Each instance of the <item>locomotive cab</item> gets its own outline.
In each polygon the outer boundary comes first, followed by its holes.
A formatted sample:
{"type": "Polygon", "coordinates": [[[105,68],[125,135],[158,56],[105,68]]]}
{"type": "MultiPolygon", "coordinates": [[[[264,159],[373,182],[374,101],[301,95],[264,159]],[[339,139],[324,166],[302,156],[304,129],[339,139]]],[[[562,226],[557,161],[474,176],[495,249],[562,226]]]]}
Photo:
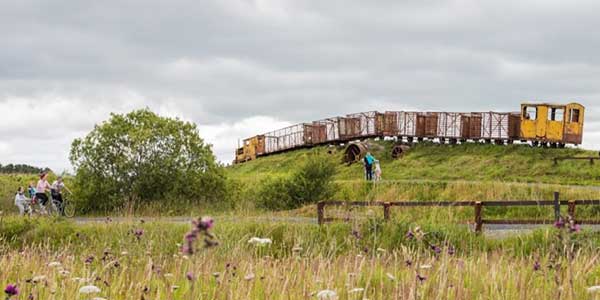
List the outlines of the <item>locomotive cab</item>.
{"type": "Polygon", "coordinates": [[[546,142],[564,145],[565,144],[573,144],[577,145],[582,143],[583,121],[584,107],[577,103],[572,103],[565,105],[541,103],[543,104],[524,103],[521,107],[521,138],[525,140],[530,140],[536,142],[546,142]]]}
{"type": "Polygon", "coordinates": [[[235,163],[239,163],[248,161],[256,159],[256,157],[264,154],[265,148],[265,138],[263,134],[258,136],[252,137],[244,140],[243,145],[236,150],[236,154],[235,163]]]}

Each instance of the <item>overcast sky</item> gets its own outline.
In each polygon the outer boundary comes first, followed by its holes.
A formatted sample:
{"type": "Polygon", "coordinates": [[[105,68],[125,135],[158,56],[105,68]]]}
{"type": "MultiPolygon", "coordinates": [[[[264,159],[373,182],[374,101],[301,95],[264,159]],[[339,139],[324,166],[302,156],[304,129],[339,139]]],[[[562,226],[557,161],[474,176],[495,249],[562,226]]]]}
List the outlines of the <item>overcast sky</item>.
{"type": "Polygon", "coordinates": [[[178,1],[57,1],[3,0],[0,4],[0,163],[22,163],[50,167],[57,171],[69,169],[68,154],[72,139],[83,136],[112,113],[147,107],[165,116],[176,116],[197,123],[204,138],[213,145],[219,160],[230,163],[238,139],[298,122],[362,111],[411,109],[465,111],[518,111],[521,101],[580,102],[587,107],[584,148],[600,149],[600,36],[599,1],[430,1],[426,0],[404,1],[296,1],[274,0],[236,1],[228,0],[178,1]]]}

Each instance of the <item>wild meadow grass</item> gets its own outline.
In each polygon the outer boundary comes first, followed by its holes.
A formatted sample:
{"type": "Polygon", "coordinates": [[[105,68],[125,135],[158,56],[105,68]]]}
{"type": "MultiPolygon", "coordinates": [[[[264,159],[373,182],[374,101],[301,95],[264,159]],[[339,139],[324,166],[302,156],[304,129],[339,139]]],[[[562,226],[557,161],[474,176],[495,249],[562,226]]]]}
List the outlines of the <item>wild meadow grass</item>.
{"type": "Polygon", "coordinates": [[[79,224],[57,219],[25,219],[6,217],[0,222],[0,285],[16,284],[20,294],[11,299],[594,299],[588,288],[600,284],[600,269],[598,249],[600,235],[589,231],[570,233],[550,228],[541,229],[530,234],[499,240],[473,234],[468,228],[442,222],[432,223],[383,222],[376,218],[354,223],[339,223],[326,226],[252,222],[217,222],[211,230],[220,245],[206,248],[201,238],[196,241],[196,253],[188,254],[181,252],[184,237],[192,225],[137,221],[118,223],[109,221],[91,224],[79,224]],[[89,294],[82,293],[92,285],[101,291],[89,294]],[[254,238],[265,239],[264,243],[248,243],[254,238]]]}

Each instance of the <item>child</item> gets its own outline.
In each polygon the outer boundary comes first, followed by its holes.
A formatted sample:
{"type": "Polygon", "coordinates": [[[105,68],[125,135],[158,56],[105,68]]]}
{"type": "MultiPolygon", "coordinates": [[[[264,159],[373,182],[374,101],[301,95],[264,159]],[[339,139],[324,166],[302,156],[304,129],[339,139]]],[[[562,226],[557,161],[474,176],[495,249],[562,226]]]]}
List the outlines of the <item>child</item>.
{"type": "Polygon", "coordinates": [[[377,160],[375,160],[374,163],[375,170],[374,173],[375,177],[374,178],[375,181],[380,181],[381,179],[382,171],[380,166],[380,162],[377,160]]]}
{"type": "Polygon", "coordinates": [[[35,204],[35,196],[36,192],[33,181],[32,183],[31,181],[28,187],[28,193],[30,198],[33,204],[34,202],[35,204]]]}
{"type": "Polygon", "coordinates": [[[25,196],[23,187],[19,187],[17,192],[15,196],[15,204],[18,208],[19,210],[19,214],[22,215],[26,212],[29,212],[29,201],[30,199],[25,196]]]}

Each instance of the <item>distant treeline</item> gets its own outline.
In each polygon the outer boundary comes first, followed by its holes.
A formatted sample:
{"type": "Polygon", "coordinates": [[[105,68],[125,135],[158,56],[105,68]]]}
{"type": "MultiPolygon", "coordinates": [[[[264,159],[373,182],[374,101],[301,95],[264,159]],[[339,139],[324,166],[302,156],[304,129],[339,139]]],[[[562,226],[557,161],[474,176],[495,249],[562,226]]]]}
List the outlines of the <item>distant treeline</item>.
{"type": "Polygon", "coordinates": [[[0,173],[5,174],[13,174],[17,173],[22,174],[38,174],[42,172],[43,171],[50,171],[50,169],[48,168],[40,168],[28,165],[22,164],[10,164],[4,165],[0,164],[0,173]]]}

